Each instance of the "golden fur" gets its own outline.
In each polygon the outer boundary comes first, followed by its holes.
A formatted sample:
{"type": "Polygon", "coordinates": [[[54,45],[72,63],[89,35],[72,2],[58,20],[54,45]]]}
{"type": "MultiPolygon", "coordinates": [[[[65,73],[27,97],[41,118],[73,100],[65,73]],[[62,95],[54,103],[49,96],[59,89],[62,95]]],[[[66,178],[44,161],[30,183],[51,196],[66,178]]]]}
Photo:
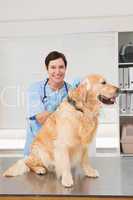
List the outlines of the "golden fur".
{"type": "MultiPolygon", "coordinates": [[[[48,171],[55,169],[57,176],[61,178],[62,186],[69,187],[73,185],[73,180],[71,172],[71,167],[76,166],[78,162],[83,170],[86,176],[91,177],[99,177],[97,170],[93,169],[89,163],[88,150],[88,145],[94,137],[98,124],[98,119],[100,107],[102,106],[102,102],[98,98],[99,95],[103,96],[109,99],[116,97],[116,95],[118,88],[105,82],[105,80],[102,76],[98,75],[91,75],[86,77],[76,89],[70,90],[68,95],[70,100],[75,103],[74,104],[68,101],[67,99],[62,102],[55,112],[54,112],[49,116],[34,140],[31,147],[31,152],[27,159],[24,162],[28,168],[20,169],[21,174],[28,171],[29,169],[33,171],[38,174],[44,174],[48,171]]],[[[4,176],[13,176],[18,174],[13,172],[18,169],[17,163],[4,173],[4,176]]]]}

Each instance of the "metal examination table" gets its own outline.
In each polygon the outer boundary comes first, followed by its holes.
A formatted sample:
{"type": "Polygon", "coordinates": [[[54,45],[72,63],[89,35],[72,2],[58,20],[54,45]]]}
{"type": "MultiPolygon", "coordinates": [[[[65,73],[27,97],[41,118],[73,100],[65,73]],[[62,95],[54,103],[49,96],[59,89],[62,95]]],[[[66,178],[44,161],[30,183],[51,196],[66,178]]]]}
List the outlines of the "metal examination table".
{"type": "MultiPolygon", "coordinates": [[[[19,200],[23,199],[36,200],[40,199],[49,200],[71,199],[78,200],[84,199],[88,200],[91,199],[95,200],[100,199],[129,199],[127,198],[133,199],[133,157],[95,157],[91,158],[91,162],[95,168],[99,171],[100,177],[95,179],[91,178],[84,177],[82,173],[77,170],[73,171],[74,181],[75,185],[71,188],[65,188],[61,185],[59,181],[56,180],[54,173],[49,173],[43,176],[36,175],[35,173],[31,172],[21,176],[10,178],[3,177],[0,175],[0,200],[5,200],[3,199],[9,200],[14,199],[19,200]]],[[[0,158],[0,174],[7,168],[19,158],[0,158]]]]}

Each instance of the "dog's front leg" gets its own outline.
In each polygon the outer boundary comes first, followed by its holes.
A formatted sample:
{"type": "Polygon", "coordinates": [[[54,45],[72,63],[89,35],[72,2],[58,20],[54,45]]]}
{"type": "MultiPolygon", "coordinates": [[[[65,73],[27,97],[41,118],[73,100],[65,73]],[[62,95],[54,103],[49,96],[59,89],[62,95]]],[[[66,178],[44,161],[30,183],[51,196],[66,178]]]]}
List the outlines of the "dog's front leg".
{"type": "Polygon", "coordinates": [[[95,177],[93,178],[99,177],[99,174],[97,170],[91,167],[89,160],[88,153],[88,148],[86,147],[83,152],[81,161],[81,165],[86,176],[91,177],[95,177]]]}
{"type": "Polygon", "coordinates": [[[67,187],[71,187],[73,184],[73,180],[71,172],[71,166],[70,162],[69,153],[66,147],[61,147],[62,145],[59,146],[59,147],[55,149],[55,164],[57,177],[61,177],[61,181],[63,186],[67,187]]]}

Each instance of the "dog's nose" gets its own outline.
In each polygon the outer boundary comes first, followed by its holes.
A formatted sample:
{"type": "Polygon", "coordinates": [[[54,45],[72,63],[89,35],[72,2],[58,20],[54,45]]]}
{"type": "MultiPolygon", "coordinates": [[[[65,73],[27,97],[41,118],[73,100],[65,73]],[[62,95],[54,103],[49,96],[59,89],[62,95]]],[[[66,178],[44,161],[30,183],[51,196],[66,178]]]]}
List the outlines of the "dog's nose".
{"type": "Polygon", "coordinates": [[[120,89],[118,88],[116,88],[116,94],[119,95],[120,93],[120,89]]]}

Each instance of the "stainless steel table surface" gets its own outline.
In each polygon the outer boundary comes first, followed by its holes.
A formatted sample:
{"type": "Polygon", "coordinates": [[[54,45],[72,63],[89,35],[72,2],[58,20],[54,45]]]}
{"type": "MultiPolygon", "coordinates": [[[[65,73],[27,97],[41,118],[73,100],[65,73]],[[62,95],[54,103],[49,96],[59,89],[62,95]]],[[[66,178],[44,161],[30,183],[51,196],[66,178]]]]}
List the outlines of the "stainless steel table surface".
{"type": "Polygon", "coordinates": [[[19,158],[0,158],[0,196],[7,195],[19,195],[23,196],[28,195],[53,195],[83,196],[116,196],[123,197],[121,196],[133,197],[133,157],[95,157],[91,158],[91,162],[96,169],[100,172],[100,178],[90,178],[84,177],[82,173],[77,170],[73,171],[74,182],[74,186],[71,188],[64,188],[61,184],[56,178],[54,173],[49,173],[43,176],[38,175],[32,172],[30,172],[20,176],[10,178],[4,177],[1,175],[3,171],[17,160],[19,158]]]}

